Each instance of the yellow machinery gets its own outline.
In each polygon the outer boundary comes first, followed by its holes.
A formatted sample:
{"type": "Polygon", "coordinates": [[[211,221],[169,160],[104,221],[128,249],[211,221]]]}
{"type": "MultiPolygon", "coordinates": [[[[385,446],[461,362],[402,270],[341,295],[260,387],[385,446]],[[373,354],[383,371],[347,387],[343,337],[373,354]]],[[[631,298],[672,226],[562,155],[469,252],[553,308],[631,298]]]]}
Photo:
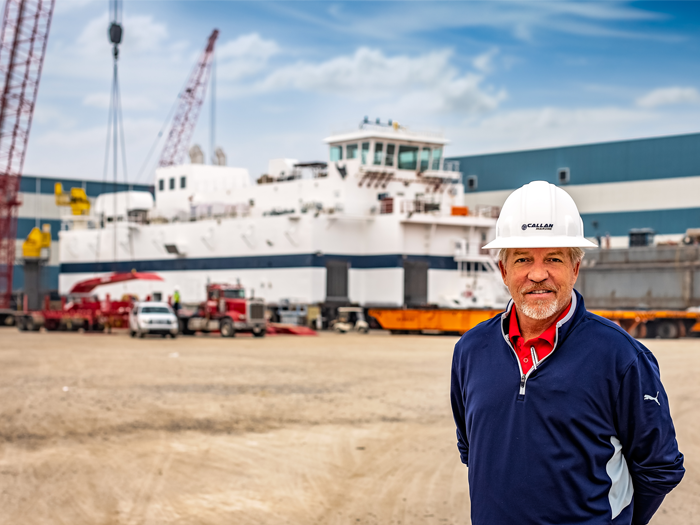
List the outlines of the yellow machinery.
{"type": "Polygon", "coordinates": [[[37,310],[41,309],[42,298],[44,294],[46,286],[45,279],[45,266],[49,259],[49,251],[51,244],[51,233],[50,224],[43,224],[41,229],[36,227],[32,229],[22,246],[24,278],[23,295],[24,293],[23,306],[24,310],[37,310]]]}
{"type": "Polygon", "coordinates": [[[62,183],[55,183],[55,201],[57,206],[70,206],[73,215],[88,215],[90,210],[90,202],[83,188],[72,187],[69,194],[63,193],[62,183]]]}
{"type": "Polygon", "coordinates": [[[50,224],[43,224],[41,231],[38,227],[33,228],[22,245],[22,250],[23,258],[38,259],[48,258],[46,255],[42,256],[42,249],[46,249],[50,248],[51,242],[51,237],[50,224]]]}

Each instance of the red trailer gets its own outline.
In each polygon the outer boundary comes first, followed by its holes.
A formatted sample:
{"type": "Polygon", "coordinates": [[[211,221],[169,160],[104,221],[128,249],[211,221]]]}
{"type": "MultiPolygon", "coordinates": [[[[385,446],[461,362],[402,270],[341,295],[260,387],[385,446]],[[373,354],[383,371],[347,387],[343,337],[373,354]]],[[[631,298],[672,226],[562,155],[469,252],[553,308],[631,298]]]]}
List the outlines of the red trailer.
{"type": "Polygon", "coordinates": [[[157,274],[148,273],[131,271],[133,272],[116,273],[79,282],[71,290],[67,297],[61,298],[61,306],[58,310],[50,308],[48,297],[45,298],[44,309],[37,311],[23,311],[15,315],[17,325],[20,331],[38,331],[42,326],[47,330],[77,330],[82,328],[87,331],[102,331],[113,328],[126,328],[128,324],[128,317],[134,302],[132,297],[124,297],[119,301],[112,301],[108,294],[102,302],[90,293],[98,286],[134,280],[162,280],[157,274]]]}

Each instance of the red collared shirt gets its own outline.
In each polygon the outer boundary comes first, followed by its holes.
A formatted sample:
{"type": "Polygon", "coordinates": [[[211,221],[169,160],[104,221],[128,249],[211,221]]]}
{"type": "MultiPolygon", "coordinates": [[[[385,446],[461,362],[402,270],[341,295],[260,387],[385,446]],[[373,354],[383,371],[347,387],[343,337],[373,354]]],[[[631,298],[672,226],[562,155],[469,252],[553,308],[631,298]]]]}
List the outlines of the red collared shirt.
{"type": "Polygon", "coordinates": [[[538,361],[540,361],[552,352],[554,345],[554,340],[556,333],[556,324],[565,317],[571,307],[571,303],[542,334],[527,341],[522,337],[517,320],[517,314],[515,305],[513,305],[511,312],[509,326],[509,336],[517,355],[521,365],[523,374],[527,374],[533,365],[533,352],[536,356],[538,361]]]}

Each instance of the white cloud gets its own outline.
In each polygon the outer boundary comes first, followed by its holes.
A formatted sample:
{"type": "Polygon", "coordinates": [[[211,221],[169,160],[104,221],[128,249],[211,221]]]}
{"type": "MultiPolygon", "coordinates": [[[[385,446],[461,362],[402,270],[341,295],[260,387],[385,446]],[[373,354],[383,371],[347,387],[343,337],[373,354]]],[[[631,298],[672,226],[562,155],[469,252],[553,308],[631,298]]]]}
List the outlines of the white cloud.
{"type": "Polygon", "coordinates": [[[304,7],[277,7],[289,17],[303,22],[349,35],[390,40],[422,33],[428,28],[432,31],[443,29],[465,29],[483,27],[510,33],[517,39],[528,41],[543,33],[560,33],[591,37],[650,39],[673,41],[680,39],[675,35],[663,34],[653,30],[619,28],[635,22],[655,23],[664,21],[668,15],[651,10],[647,10],[617,2],[536,2],[500,1],[496,2],[448,2],[412,3],[409,8],[395,9],[392,3],[380,4],[372,10],[354,10],[336,6],[320,12],[312,12],[304,7]]]}
{"type": "Polygon", "coordinates": [[[252,76],[262,71],[267,67],[269,59],[281,52],[278,44],[272,40],[266,40],[256,33],[252,33],[240,36],[236,39],[224,43],[216,48],[217,74],[220,79],[230,81],[252,76]]]}
{"type": "MultiPolygon", "coordinates": [[[[361,47],[353,55],[336,57],[321,63],[299,62],[295,64],[281,67],[256,84],[253,89],[265,91],[279,91],[291,89],[336,95],[367,101],[390,101],[395,108],[412,108],[416,111],[459,112],[474,114],[494,110],[507,95],[505,89],[495,90],[482,87],[484,76],[473,72],[461,73],[451,64],[452,52],[448,50],[436,51],[413,57],[405,55],[387,56],[380,50],[361,47]]],[[[475,59],[482,68],[488,68],[493,51],[475,59]]]]}
{"type": "Polygon", "coordinates": [[[216,51],[217,57],[223,60],[230,58],[240,58],[266,60],[276,54],[281,50],[275,41],[262,39],[258,33],[251,33],[243,35],[234,40],[224,43],[217,47],[216,51]]]}
{"type": "Polygon", "coordinates": [[[696,88],[690,87],[667,87],[653,90],[646,94],[640,97],[636,101],[637,105],[644,108],[653,108],[667,105],[696,103],[700,102],[700,93],[696,88]]]}
{"type": "MultiPolygon", "coordinates": [[[[84,126],[53,127],[45,130],[33,130],[28,149],[28,153],[25,165],[25,173],[41,175],[76,177],[101,181],[103,174],[106,135],[106,121],[104,125],[84,126]]],[[[159,121],[147,118],[135,119],[125,118],[124,122],[129,180],[134,180],[160,125],[159,121]]],[[[140,182],[145,183],[151,181],[152,171],[142,177],[140,182]]],[[[119,158],[119,180],[123,181],[121,152],[119,158]]],[[[112,175],[110,170],[109,179],[112,175]]]]}
{"type": "MultiPolygon", "coordinates": [[[[157,107],[149,97],[139,95],[131,96],[127,96],[121,95],[121,105],[124,110],[150,110],[157,107]]],[[[100,93],[90,93],[83,98],[83,106],[94,107],[104,109],[108,109],[110,105],[111,94],[104,92],[100,93]]]]}
{"type": "MultiPolygon", "coordinates": [[[[137,15],[139,16],[125,16],[122,25],[124,29],[120,48],[129,53],[148,53],[158,49],[168,36],[167,27],[162,23],[154,21],[152,16],[137,15]]],[[[109,50],[111,46],[108,38],[109,16],[105,14],[88,22],[78,37],[76,42],[79,49],[84,55],[105,57],[105,50],[109,50]]]]}
{"type": "Polygon", "coordinates": [[[490,73],[493,68],[493,61],[494,57],[498,54],[499,50],[497,48],[493,48],[488,51],[477,56],[472,62],[475,69],[484,73],[490,73]]]}
{"type": "Polygon", "coordinates": [[[644,109],[605,106],[607,107],[575,108],[544,107],[501,112],[481,118],[470,119],[467,123],[448,129],[448,135],[454,144],[462,145],[458,151],[451,150],[449,155],[474,154],[508,151],[630,139],[635,138],[696,132],[700,111],[671,113],[644,109]]]}

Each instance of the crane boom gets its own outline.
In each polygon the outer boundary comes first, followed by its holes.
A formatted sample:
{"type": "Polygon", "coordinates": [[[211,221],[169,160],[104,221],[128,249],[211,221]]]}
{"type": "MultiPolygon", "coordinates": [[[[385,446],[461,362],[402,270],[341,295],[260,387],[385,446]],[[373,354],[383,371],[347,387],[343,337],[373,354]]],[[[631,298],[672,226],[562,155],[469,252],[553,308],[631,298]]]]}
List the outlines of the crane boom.
{"type": "Polygon", "coordinates": [[[219,31],[215,29],[210,36],[206,47],[190,76],[184,89],[179,96],[180,100],[159,161],[161,167],[179,164],[183,161],[198,119],[199,113],[205,97],[207,84],[211,70],[214,47],[219,31]]]}
{"type": "Polygon", "coordinates": [[[55,0],[6,0],[0,36],[0,86],[2,90],[0,101],[0,308],[9,308],[11,299],[13,268],[15,257],[17,217],[17,210],[20,204],[18,192],[46,48],[55,0]]]}

